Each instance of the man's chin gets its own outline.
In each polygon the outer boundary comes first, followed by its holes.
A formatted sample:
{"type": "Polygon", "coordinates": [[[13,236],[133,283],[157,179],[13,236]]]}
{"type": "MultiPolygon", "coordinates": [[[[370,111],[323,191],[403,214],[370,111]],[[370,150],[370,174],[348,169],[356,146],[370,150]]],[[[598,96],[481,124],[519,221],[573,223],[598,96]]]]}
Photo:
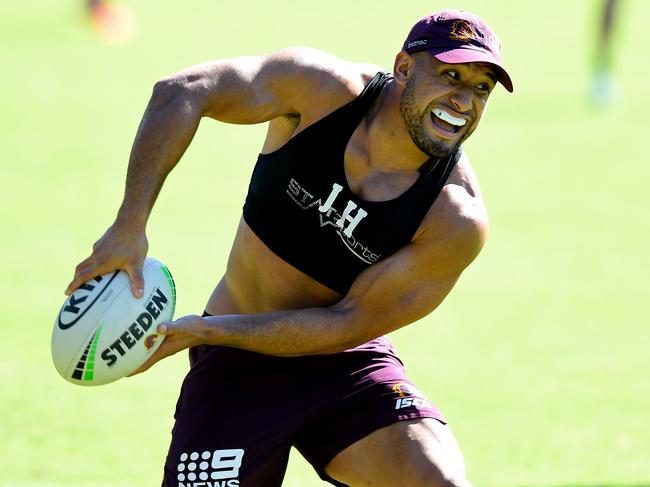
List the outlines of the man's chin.
{"type": "Polygon", "coordinates": [[[460,141],[455,142],[445,143],[441,141],[437,141],[431,140],[428,149],[429,149],[426,153],[431,157],[443,158],[455,153],[460,145],[460,141]]]}

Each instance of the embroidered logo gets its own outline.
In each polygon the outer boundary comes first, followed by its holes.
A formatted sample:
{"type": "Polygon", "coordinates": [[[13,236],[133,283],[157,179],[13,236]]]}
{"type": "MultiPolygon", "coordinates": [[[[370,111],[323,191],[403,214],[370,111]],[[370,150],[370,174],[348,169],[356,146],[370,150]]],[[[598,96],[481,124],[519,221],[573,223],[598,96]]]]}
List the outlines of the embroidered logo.
{"type": "Polygon", "coordinates": [[[431,404],[418,389],[411,385],[404,382],[398,382],[392,386],[392,391],[399,397],[396,399],[395,410],[412,407],[419,408],[432,408],[431,404]]]}
{"type": "Polygon", "coordinates": [[[487,32],[480,31],[474,26],[465,20],[459,19],[452,23],[449,36],[450,39],[467,43],[474,41],[484,46],[490,46],[491,49],[497,51],[497,57],[500,50],[500,43],[496,36],[487,32]]]}
{"type": "Polygon", "coordinates": [[[459,19],[454,21],[451,27],[450,32],[450,39],[465,42],[469,42],[473,40],[478,41],[480,39],[474,27],[468,22],[461,19],[459,19]]]}

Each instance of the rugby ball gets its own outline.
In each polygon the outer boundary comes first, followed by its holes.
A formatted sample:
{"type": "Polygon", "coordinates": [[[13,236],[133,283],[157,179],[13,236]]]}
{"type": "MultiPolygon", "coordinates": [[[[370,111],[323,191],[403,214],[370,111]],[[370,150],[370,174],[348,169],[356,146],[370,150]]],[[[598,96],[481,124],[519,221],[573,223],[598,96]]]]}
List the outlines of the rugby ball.
{"type": "Polygon", "coordinates": [[[158,323],[172,319],[176,301],[176,292],[173,279],[167,267],[156,259],[148,257],[144,261],[143,273],[145,284],[143,298],[139,299],[133,296],[128,274],[123,271],[114,271],[97,277],[83,284],[67,298],[58,314],[53,327],[51,349],[54,364],[60,375],[71,383],[87,386],[107,384],[125,376],[139,367],[155,352],[162,340],[156,332],[158,323]]]}

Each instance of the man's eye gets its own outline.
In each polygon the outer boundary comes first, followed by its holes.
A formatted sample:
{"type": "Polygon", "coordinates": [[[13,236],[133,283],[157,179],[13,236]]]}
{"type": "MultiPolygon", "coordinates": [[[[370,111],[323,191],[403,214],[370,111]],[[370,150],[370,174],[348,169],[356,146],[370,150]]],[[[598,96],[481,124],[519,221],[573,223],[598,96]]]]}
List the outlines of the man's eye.
{"type": "Polygon", "coordinates": [[[477,84],[477,88],[480,92],[485,93],[489,93],[490,91],[490,87],[487,83],[483,83],[478,85],[477,84]]]}
{"type": "Polygon", "coordinates": [[[454,71],[447,71],[446,74],[451,78],[455,80],[459,80],[460,78],[460,76],[458,72],[454,71]]]}

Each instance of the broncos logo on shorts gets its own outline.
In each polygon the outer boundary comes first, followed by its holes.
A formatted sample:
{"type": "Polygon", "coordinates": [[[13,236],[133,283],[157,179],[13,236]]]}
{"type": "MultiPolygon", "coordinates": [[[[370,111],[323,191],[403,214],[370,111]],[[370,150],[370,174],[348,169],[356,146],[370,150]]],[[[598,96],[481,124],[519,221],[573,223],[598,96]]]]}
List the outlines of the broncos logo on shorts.
{"type": "Polygon", "coordinates": [[[402,409],[410,407],[421,408],[432,408],[431,404],[419,390],[412,385],[404,382],[398,382],[392,386],[392,391],[398,395],[396,402],[395,409],[402,409]]]}
{"type": "Polygon", "coordinates": [[[397,394],[399,398],[403,398],[409,396],[421,397],[423,398],[424,396],[419,390],[412,385],[404,382],[398,382],[392,386],[392,391],[397,394]]]}

